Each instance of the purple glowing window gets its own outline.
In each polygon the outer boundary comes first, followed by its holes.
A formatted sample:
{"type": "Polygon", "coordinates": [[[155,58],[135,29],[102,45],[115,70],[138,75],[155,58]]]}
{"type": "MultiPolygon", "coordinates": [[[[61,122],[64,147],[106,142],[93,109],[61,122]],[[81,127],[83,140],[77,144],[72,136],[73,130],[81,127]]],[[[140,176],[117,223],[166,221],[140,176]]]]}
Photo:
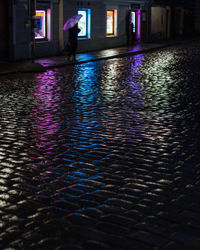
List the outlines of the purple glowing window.
{"type": "Polygon", "coordinates": [[[141,31],[140,33],[141,25],[141,11],[139,10],[132,10],[131,12],[131,16],[132,30],[133,28],[132,32],[136,34],[136,40],[140,40],[141,36],[141,31]]]}

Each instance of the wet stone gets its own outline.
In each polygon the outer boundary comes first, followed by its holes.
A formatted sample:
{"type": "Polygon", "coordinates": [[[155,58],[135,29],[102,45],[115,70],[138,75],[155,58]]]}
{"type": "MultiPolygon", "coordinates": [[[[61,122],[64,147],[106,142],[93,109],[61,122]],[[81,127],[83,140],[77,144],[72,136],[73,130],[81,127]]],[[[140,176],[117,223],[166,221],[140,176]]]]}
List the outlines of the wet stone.
{"type": "Polygon", "coordinates": [[[133,204],[132,202],[121,199],[114,198],[110,198],[106,200],[105,203],[105,204],[113,206],[122,207],[126,209],[131,209],[132,206],[133,208],[133,204]]]}
{"type": "Polygon", "coordinates": [[[111,222],[112,223],[121,225],[125,227],[133,227],[136,223],[136,221],[135,220],[125,216],[115,215],[107,215],[103,216],[100,218],[107,222],[111,222]]]}
{"type": "Polygon", "coordinates": [[[1,232],[0,248],[5,249],[95,249],[170,249],[199,249],[200,177],[199,134],[200,101],[199,76],[200,54],[199,39],[144,54],[74,65],[39,73],[9,75],[0,77],[0,224],[1,232]]]}
{"type": "Polygon", "coordinates": [[[88,240],[93,240],[97,241],[102,242],[105,236],[105,233],[93,228],[75,225],[67,225],[61,233],[61,238],[67,242],[75,243],[80,242],[78,243],[84,242],[88,240]]]}
{"type": "Polygon", "coordinates": [[[86,207],[82,209],[77,210],[79,211],[76,211],[87,216],[89,216],[93,218],[99,219],[104,213],[99,209],[92,207],[86,207]]]}
{"type": "Polygon", "coordinates": [[[109,246],[103,243],[97,241],[91,240],[89,241],[88,241],[85,243],[84,244],[85,249],[89,249],[94,250],[92,249],[101,250],[107,250],[111,249],[109,246]]]}
{"type": "Polygon", "coordinates": [[[163,237],[162,237],[158,234],[151,233],[143,231],[138,231],[135,233],[131,233],[130,236],[131,237],[142,242],[146,243],[151,246],[153,247],[157,246],[159,247],[163,246],[170,241],[168,240],[163,237]]]}
{"type": "Polygon", "coordinates": [[[38,246],[44,249],[46,248],[50,249],[54,249],[58,247],[58,246],[63,244],[63,243],[60,239],[56,238],[51,237],[53,238],[46,238],[38,242],[38,246]]]}
{"type": "Polygon", "coordinates": [[[88,216],[84,215],[80,213],[72,213],[74,214],[69,214],[66,218],[65,216],[65,221],[66,219],[67,223],[69,222],[73,224],[76,224],[84,226],[85,225],[90,226],[94,225],[98,223],[98,221],[88,216]]]}
{"type": "Polygon", "coordinates": [[[200,247],[191,246],[191,244],[184,243],[178,242],[171,242],[168,244],[164,247],[163,246],[163,250],[174,250],[178,249],[187,250],[189,249],[194,250],[198,250],[199,248],[200,247]]]}
{"type": "Polygon", "coordinates": [[[127,233],[128,231],[128,229],[127,228],[120,225],[120,226],[113,223],[107,222],[101,222],[99,223],[94,227],[100,231],[103,231],[101,232],[112,234],[114,231],[115,233],[115,234],[119,235],[123,235],[127,233]]]}
{"type": "Polygon", "coordinates": [[[104,241],[111,246],[116,249],[131,249],[133,248],[137,250],[142,249],[146,250],[150,250],[151,248],[150,246],[146,245],[141,242],[135,240],[127,237],[125,236],[121,236],[113,234],[106,234],[105,238],[104,236],[104,241]]]}
{"type": "Polygon", "coordinates": [[[65,249],[72,250],[82,250],[85,248],[81,248],[83,247],[76,245],[78,244],[72,244],[68,243],[70,244],[63,244],[63,245],[56,248],[56,250],[67,250],[65,249]]]}

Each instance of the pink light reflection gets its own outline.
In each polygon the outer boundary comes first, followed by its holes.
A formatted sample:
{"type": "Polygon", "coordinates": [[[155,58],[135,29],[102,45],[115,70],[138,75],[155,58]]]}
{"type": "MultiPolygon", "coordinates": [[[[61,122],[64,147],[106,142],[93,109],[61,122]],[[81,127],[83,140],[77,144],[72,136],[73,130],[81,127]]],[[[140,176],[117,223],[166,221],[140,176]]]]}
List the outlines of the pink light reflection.
{"type": "Polygon", "coordinates": [[[34,95],[34,96],[37,101],[37,105],[35,105],[35,120],[37,125],[39,138],[40,137],[46,137],[46,136],[55,134],[58,132],[60,125],[60,117],[57,115],[60,108],[60,104],[61,92],[60,88],[58,84],[58,80],[55,75],[55,72],[49,72],[51,71],[41,74],[36,77],[37,84],[35,88],[34,95]]]}
{"type": "Polygon", "coordinates": [[[41,176],[40,179],[48,179],[50,175],[54,170],[52,162],[52,158],[55,159],[59,159],[58,146],[58,141],[64,137],[62,128],[64,123],[64,119],[62,115],[64,107],[63,104],[63,96],[61,86],[61,76],[57,72],[52,70],[49,70],[44,73],[38,74],[35,77],[35,86],[33,90],[33,97],[34,99],[32,109],[32,117],[30,127],[30,142],[32,146],[30,153],[30,158],[37,162],[32,166],[30,168],[41,171],[44,166],[44,170],[45,176],[41,176]]]}

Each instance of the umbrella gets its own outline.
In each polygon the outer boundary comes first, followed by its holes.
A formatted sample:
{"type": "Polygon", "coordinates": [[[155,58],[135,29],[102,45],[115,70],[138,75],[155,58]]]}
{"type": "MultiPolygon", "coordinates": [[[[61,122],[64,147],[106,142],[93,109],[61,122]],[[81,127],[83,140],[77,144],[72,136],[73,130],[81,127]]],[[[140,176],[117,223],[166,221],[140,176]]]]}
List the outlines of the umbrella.
{"type": "Polygon", "coordinates": [[[77,14],[71,17],[71,18],[67,20],[63,27],[63,30],[67,30],[75,26],[81,18],[83,16],[81,14],[77,14]]]}

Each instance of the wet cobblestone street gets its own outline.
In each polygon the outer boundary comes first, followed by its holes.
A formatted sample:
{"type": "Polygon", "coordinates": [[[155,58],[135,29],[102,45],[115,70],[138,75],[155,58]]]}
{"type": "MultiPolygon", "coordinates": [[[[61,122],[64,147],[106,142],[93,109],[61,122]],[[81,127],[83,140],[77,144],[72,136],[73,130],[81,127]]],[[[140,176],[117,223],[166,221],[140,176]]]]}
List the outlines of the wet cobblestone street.
{"type": "Polygon", "coordinates": [[[0,78],[0,245],[0,249],[18,249],[95,250],[117,249],[136,250],[156,249],[191,250],[200,249],[200,97],[200,42],[194,42],[145,54],[88,63],[50,70],[43,73],[10,75],[0,78]]]}

